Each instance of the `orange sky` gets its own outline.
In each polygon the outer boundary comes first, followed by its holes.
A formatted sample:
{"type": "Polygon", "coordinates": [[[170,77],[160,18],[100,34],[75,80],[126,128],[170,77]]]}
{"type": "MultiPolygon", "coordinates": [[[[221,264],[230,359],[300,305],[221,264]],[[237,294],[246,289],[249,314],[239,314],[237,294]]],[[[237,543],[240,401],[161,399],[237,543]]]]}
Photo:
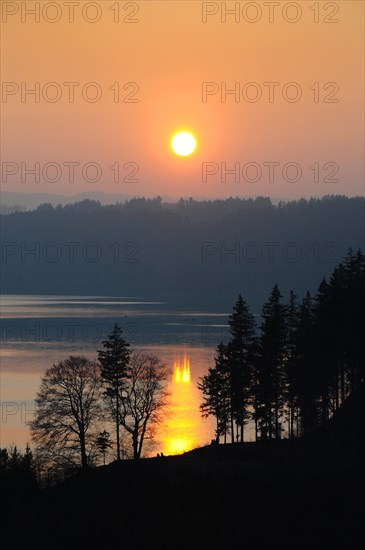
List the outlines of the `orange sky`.
{"type": "MultiPolygon", "coordinates": [[[[73,24],[69,22],[69,9],[63,1],[58,2],[58,14],[52,6],[42,11],[49,1],[40,2],[40,21],[36,23],[33,16],[22,13],[21,4],[34,9],[35,2],[2,2],[2,163],[16,163],[3,165],[2,190],[71,194],[94,190],[123,194],[210,197],[261,195],[288,198],[335,193],[354,195],[363,193],[363,182],[364,5],[362,1],[319,2],[318,24],[310,1],[295,2],[302,12],[297,23],[285,21],[296,16],[293,8],[287,8],[288,2],[280,2],[271,24],[268,6],[263,2],[239,2],[239,15],[227,15],[226,23],[222,22],[221,3],[211,2],[207,9],[220,10],[202,23],[203,1],[187,1],[97,2],[85,12],[90,19],[99,13],[100,21],[93,23],[84,20],[81,9],[91,2],[80,0],[75,7],[73,24]],[[179,158],[172,154],[169,143],[174,132],[182,127],[192,129],[198,141],[198,149],[191,158],[179,158]],[[22,103],[21,85],[31,89],[38,81],[41,93],[47,83],[56,82],[61,92],[61,100],[52,104],[41,97],[38,104],[29,94],[22,103]],[[59,181],[49,182],[56,174],[53,167],[38,183],[23,170],[39,161],[41,169],[49,162],[55,162],[61,169],[59,181]],[[121,98],[136,89],[135,84],[123,90],[124,83],[137,82],[137,103],[114,102],[114,92],[108,88],[117,82],[120,86],[121,98]],[[82,97],[81,90],[89,82],[96,82],[102,94],[101,100],[91,104],[82,97]],[[302,91],[302,99],[295,103],[283,100],[282,93],[287,82],[294,82],[302,91]],[[285,181],[283,166],[295,162],[303,173],[299,182],[285,181]],[[221,99],[222,83],[230,90],[237,81],[240,94],[238,103],[230,94],[224,104],[221,99]],[[219,91],[202,102],[202,82],[216,82],[219,91]],[[335,82],[340,90],[333,96],[339,103],[324,103],[323,98],[336,88],[322,89],[327,82],[335,82]],[[100,181],[90,182],[96,173],[93,168],[83,177],[82,168],[88,162],[96,163],[101,169],[100,181]],[[229,169],[239,166],[238,181],[231,174],[222,179],[222,162],[229,169]],[[244,99],[246,89],[249,94],[261,89],[262,97],[255,104],[244,99]],[[73,103],[68,100],[68,88],[63,82],[78,82],[73,103]],[[217,172],[203,180],[201,168],[210,162],[217,172]],[[278,82],[273,103],[269,103],[269,89],[265,82],[278,82]],[[120,162],[120,181],[115,183],[110,165],[120,162]],[[113,21],[117,4],[122,18],[137,19],[135,23],[113,21]],[[75,169],[75,182],[69,182],[69,162],[81,163],[75,169]],[[337,182],[323,182],[338,165],[337,182]],[[276,162],[274,181],[270,183],[268,163],[276,162]],[[319,82],[320,101],[314,102],[314,90],[308,88],[319,82]],[[245,22],[244,16],[252,19],[259,8],[262,15],[256,23],[245,22]],[[137,165],[139,169],[130,182],[122,181],[137,165]],[[324,23],[324,17],[340,20],[336,23],[324,23]],[[254,182],[257,165],[263,174],[254,182]],[[60,15],[60,21],[53,23],[46,21],[60,15]],[[13,95],[5,95],[16,87],[20,90],[13,95]],[[16,175],[5,174],[11,169],[18,170],[16,175]],[[248,82],[255,82],[255,87],[245,88],[248,82]],[[317,168],[320,182],[314,181],[317,168]],[[255,4],[247,12],[247,4],[255,4]]],[[[227,9],[234,8],[235,2],[225,2],[227,9]]],[[[48,89],[50,96],[56,92],[54,87],[48,89]]],[[[288,179],[295,178],[289,167],[288,179]]]]}

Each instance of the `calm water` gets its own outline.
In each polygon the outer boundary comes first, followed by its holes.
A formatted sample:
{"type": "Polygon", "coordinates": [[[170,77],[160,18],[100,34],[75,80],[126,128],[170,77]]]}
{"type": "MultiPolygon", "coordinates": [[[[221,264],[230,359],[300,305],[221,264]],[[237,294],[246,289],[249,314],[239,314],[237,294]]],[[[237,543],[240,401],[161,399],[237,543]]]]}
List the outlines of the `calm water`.
{"type": "Polygon", "coordinates": [[[14,442],[23,447],[30,436],[25,422],[31,418],[34,407],[33,401],[39,385],[41,374],[54,363],[72,354],[81,353],[91,358],[96,358],[98,350],[116,321],[122,326],[125,338],[131,343],[132,348],[155,353],[172,371],[170,383],[171,401],[169,416],[158,432],[153,452],[162,451],[166,454],[183,451],[210,442],[214,433],[213,420],[202,421],[199,412],[201,396],[196,387],[197,379],[206,373],[208,367],[212,364],[217,343],[227,340],[227,314],[201,311],[176,311],[168,303],[157,301],[146,301],[137,297],[41,296],[8,296],[1,296],[1,391],[0,398],[2,403],[1,434],[1,446],[6,446],[14,442]],[[173,374],[179,362],[183,369],[184,359],[189,362],[190,374],[184,381],[176,379],[173,374]]]}

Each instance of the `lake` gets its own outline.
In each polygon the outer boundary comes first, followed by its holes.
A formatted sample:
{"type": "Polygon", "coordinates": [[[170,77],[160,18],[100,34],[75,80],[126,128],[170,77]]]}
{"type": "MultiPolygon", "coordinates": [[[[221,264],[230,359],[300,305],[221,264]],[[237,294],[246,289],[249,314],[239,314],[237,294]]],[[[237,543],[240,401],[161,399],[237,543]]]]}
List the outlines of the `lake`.
{"type": "Polygon", "coordinates": [[[218,343],[228,339],[227,313],[192,310],[176,310],[169,303],[158,301],[147,301],[140,297],[52,296],[1,295],[1,302],[1,412],[1,447],[16,444],[22,448],[30,438],[26,422],[30,420],[34,411],[34,398],[38,389],[41,375],[48,367],[71,354],[82,354],[95,359],[103,341],[110,332],[116,321],[121,325],[126,339],[133,349],[155,353],[171,370],[169,385],[171,395],[169,415],[163,425],[159,428],[154,446],[149,449],[150,455],[160,451],[166,454],[178,453],[210,442],[214,435],[214,419],[201,420],[199,406],[202,398],[196,382],[206,373],[209,366],[214,364],[215,349],[218,343]],[[175,375],[177,367],[187,373],[184,380],[175,375]]]}

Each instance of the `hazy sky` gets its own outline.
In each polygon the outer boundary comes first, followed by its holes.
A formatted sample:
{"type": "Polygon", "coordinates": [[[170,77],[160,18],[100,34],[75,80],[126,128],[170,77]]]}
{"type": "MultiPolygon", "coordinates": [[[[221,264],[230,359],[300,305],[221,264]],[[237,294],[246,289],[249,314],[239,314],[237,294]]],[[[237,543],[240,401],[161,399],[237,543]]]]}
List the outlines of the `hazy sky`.
{"type": "Polygon", "coordinates": [[[2,2],[2,190],[72,194],[92,190],[142,195],[213,197],[264,195],[291,198],[335,193],[354,195],[363,193],[364,2],[360,1],[320,2],[208,2],[192,1],[86,2],[73,2],[32,2],[2,2]],[[171,152],[170,140],[178,129],[189,129],[198,140],[198,148],[190,158],[179,158],[171,152]],[[39,162],[39,183],[27,170],[33,167],[39,162]],[[225,10],[237,9],[235,14],[224,14],[225,10]],[[224,95],[225,88],[237,93],[224,95]],[[25,92],[36,88],[36,96],[25,92]],[[25,9],[38,11],[35,16],[25,9]]]}

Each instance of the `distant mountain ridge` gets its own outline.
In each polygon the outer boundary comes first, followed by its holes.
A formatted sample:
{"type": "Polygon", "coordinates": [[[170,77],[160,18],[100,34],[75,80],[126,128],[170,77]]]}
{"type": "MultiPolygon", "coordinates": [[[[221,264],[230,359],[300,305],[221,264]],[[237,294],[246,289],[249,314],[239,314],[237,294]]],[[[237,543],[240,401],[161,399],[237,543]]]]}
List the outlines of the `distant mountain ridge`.
{"type": "Polygon", "coordinates": [[[202,307],[227,311],[241,292],[253,310],[261,307],[276,282],[286,300],[291,288],[302,297],[308,288],[313,293],[323,277],[330,274],[351,247],[364,249],[364,199],[360,197],[327,196],[321,199],[301,200],[275,205],[267,198],[198,201],[191,199],[166,204],[159,198],[151,199],[137,198],[118,205],[103,206],[98,202],[88,200],[56,208],[47,203],[31,212],[16,213],[1,217],[2,241],[2,271],[1,292],[8,294],[48,294],[122,296],[143,296],[147,299],[167,301],[179,307],[202,307]]]}
{"type": "MultiPolygon", "coordinates": [[[[3,211],[10,207],[18,206],[20,211],[25,210],[32,210],[45,203],[51,204],[55,207],[60,204],[63,206],[86,200],[92,200],[100,202],[103,205],[109,205],[119,203],[123,203],[134,198],[142,198],[140,196],[121,193],[108,193],[101,191],[88,191],[71,195],[56,194],[50,193],[29,193],[6,191],[0,191],[0,207],[7,207],[3,211]]],[[[177,202],[177,200],[168,196],[161,197],[164,202],[177,202]]],[[[278,198],[271,198],[271,201],[275,204],[286,199],[278,198]]],[[[199,201],[210,200],[215,200],[213,199],[198,198],[199,201]]],[[[240,197],[247,200],[250,197],[240,197]]]]}
{"type": "Polygon", "coordinates": [[[1,191],[0,200],[2,206],[11,207],[17,205],[22,207],[27,210],[31,210],[36,208],[43,203],[48,203],[55,207],[59,204],[63,205],[70,204],[88,199],[98,201],[104,205],[120,202],[122,203],[131,198],[132,198],[132,195],[112,193],[105,193],[101,191],[79,193],[72,195],[68,195],[45,193],[28,193],[5,191],[1,191]]]}

